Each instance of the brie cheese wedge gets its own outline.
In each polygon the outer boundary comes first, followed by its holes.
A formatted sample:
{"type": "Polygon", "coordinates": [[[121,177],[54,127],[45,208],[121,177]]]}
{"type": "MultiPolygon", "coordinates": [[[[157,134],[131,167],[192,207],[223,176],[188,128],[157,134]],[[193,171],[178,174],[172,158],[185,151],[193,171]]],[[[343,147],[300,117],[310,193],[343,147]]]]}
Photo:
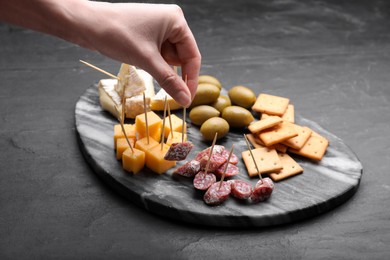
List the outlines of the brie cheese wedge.
{"type": "Polygon", "coordinates": [[[116,93],[115,87],[117,83],[117,79],[102,79],[101,81],[100,79],[98,86],[99,98],[100,104],[102,108],[110,113],[115,117],[119,119],[121,114],[121,98],[117,92],[116,93]]]}

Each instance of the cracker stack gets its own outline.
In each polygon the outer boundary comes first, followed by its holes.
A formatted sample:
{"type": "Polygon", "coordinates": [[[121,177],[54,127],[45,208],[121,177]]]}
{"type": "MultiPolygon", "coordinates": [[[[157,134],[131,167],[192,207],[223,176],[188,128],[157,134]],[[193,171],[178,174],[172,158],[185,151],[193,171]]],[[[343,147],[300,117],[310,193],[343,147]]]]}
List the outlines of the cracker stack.
{"type": "MultiPolygon", "coordinates": [[[[271,178],[276,182],[303,172],[303,168],[287,153],[290,152],[316,161],[320,161],[325,153],[329,143],[327,139],[306,126],[302,126],[295,124],[294,113],[294,107],[287,98],[261,93],[252,108],[253,110],[261,113],[261,119],[248,126],[248,130],[252,133],[247,135],[248,139],[256,149],[252,151],[259,167],[260,173],[268,173],[271,178]]],[[[249,151],[245,151],[241,154],[248,171],[249,176],[254,176],[258,173],[253,169],[253,161],[250,157],[249,151]]]]}

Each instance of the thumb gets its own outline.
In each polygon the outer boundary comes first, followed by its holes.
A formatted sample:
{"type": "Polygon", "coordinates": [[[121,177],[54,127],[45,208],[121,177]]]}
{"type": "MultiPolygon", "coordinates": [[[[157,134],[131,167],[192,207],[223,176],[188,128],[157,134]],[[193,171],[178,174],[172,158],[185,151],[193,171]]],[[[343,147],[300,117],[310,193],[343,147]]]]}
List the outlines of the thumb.
{"type": "Polygon", "coordinates": [[[159,55],[150,63],[150,68],[145,68],[156,80],[161,87],[178,103],[183,107],[187,107],[191,104],[192,100],[191,93],[188,87],[180,76],[175,72],[171,66],[167,64],[165,60],[159,55]]]}

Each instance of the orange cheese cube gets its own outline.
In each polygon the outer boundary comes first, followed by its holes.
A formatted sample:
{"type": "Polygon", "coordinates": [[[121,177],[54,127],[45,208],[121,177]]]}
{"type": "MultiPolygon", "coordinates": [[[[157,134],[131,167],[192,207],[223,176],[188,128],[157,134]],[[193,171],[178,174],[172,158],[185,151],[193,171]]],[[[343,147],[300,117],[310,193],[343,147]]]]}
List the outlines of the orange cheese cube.
{"type": "Polygon", "coordinates": [[[164,157],[167,152],[169,148],[169,146],[165,144],[163,144],[163,148],[161,150],[161,144],[159,145],[154,147],[146,152],[146,166],[154,172],[160,174],[164,173],[165,172],[176,165],[176,161],[169,161],[164,159],[164,157]]]}
{"type": "MultiPolygon", "coordinates": [[[[167,139],[166,144],[170,146],[171,145],[173,144],[171,143],[177,143],[182,142],[182,133],[180,132],[173,131],[171,135],[170,133],[167,139]],[[173,138],[172,136],[173,133],[173,138]]],[[[187,139],[187,135],[185,134],[184,134],[184,141],[185,143],[187,139]]]]}
{"type": "MultiPolygon", "coordinates": [[[[183,120],[179,118],[179,117],[174,114],[171,114],[170,119],[171,119],[172,127],[172,131],[182,132],[183,120]]],[[[167,138],[170,133],[171,129],[170,126],[169,117],[167,117],[166,120],[165,124],[164,137],[167,138]]]]}
{"type": "Polygon", "coordinates": [[[145,164],[145,152],[142,151],[137,149],[133,149],[133,151],[129,148],[123,152],[122,157],[122,163],[123,169],[129,172],[137,173],[142,169],[144,168],[145,164]]]}
{"type": "MultiPolygon", "coordinates": [[[[160,141],[162,128],[162,121],[160,117],[155,113],[152,111],[146,113],[147,116],[149,135],[150,136],[158,142],[160,141]]],[[[135,125],[136,131],[139,135],[139,138],[142,138],[146,136],[146,128],[145,113],[143,113],[135,117],[135,125]]]]}
{"type": "Polygon", "coordinates": [[[145,152],[158,145],[160,144],[156,141],[156,140],[151,137],[149,137],[149,144],[147,138],[148,137],[143,137],[145,138],[140,139],[135,142],[135,148],[141,150],[145,152]]]}
{"type": "MultiPolygon", "coordinates": [[[[125,137],[122,137],[117,139],[116,148],[116,154],[117,160],[120,160],[124,151],[129,148],[129,146],[125,137]]],[[[128,138],[129,141],[132,147],[134,147],[135,138],[128,138]]]]}
{"type": "MultiPolygon", "coordinates": [[[[115,126],[114,124],[114,146],[116,150],[117,139],[119,138],[123,138],[124,137],[124,133],[123,132],[120,124],[116,124],[115,126]]],[[[131,124],[124,124],[124,126],[127,137],[134,138],[136,137],[135,130],[135,125],[131,124]]]]}

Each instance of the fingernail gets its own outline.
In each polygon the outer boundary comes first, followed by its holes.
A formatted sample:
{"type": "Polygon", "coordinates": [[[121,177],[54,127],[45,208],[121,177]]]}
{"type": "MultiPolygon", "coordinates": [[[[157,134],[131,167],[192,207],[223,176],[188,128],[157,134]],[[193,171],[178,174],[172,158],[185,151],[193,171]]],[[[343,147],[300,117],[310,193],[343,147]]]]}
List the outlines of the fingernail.
{"type": "Polygon", "coordinates": [[[191,99],[189,95],[183,91],[179,91],[177,94],[177,100],[179,104],[185,107],[189,107],[191,103],[191,99]]]}

